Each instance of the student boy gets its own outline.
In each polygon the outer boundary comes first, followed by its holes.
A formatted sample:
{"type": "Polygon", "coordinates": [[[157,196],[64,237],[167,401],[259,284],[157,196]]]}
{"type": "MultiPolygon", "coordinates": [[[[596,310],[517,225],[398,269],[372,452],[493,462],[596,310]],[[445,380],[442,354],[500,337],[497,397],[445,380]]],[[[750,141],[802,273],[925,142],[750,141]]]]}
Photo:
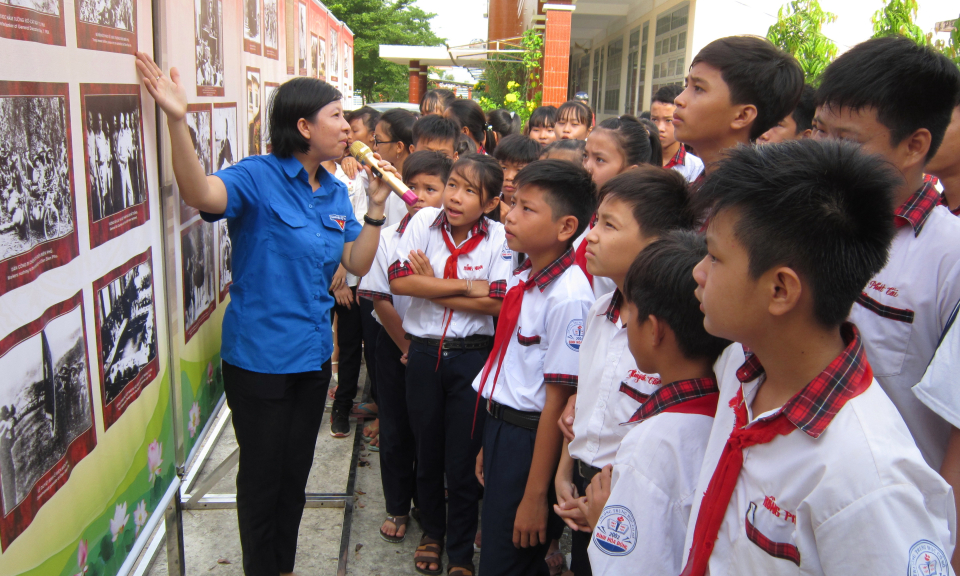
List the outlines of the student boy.
{"type": "Polygon", "coordinates": [[[693,59],[686,81],[686,89],[673,100],[676,106],[673,116],[674,134],[677,141],[692,146],[705,165],[705,172],[709,173],[724,151],[739,144],[750,144],[794,110],[800,98],[804,79],[803,72],[794,57],[776,47],[766,39],[753,36],[734,36],[719,39],[707,44],[693,59]]]}
{"type": "Polygon", "coordinates": [[[651,105],[650,120],[657,126],[662,153],[661,163],[664,168],[676,170],[681,173],[688,182],[694,181],[703,170],[703,162],[697,157],[687,151],[684,145],[677,141],[674,134],[673,117],[676,106],[673,101],[683,91],[681,87],[674,85],[668,85],[660,88],[654,96],[651,105]]]}
{"type": "Polygon", "coordinates": [[[808,84],[803,87],[800,100],[791,114],[782,119],[779,123],[762,134],[756,141],[761,144],[776,143],[791,140],[797,140],[812,137],[812,123],[815,112],[815,89],[808,84]]]}
{"type": "Polygon", "coordinates": [[[938,179],[942,188],[941,199],[941,204],[949,208],[955,216],[960,216],[960,102],[953,110],[950,123],[946,131],[941,145],[926,167],[926,172],[938,179]]]}
{"type": "Polygon", "coordinates": [[[500,164],[504,172],[504,178],[500,202],[501,214],[501,221],[505,220],[506,215],[512,207],[513,197],[517,188],[514,180],[519,171],[532,162],[538,160],[542,150],[541,145],[530,137],[517,134],[505,137],[499,141],[493,155],[500,164]]]}
{"type": "Polygon", "coordinates": [[[460,128],[456,120],[449,119],[437,114],[431,114],[422,117],[415,122],[412,129],[413,150],[428,150],[442,152],[454,161],[457,160],[456,144],[460,135],[460,128]]]}
{"type": "Polygon", "coordinates": [[[758,147],[739,147],[706,180],[697,195],[708,204],[707,255],[693,271],[708,333],[743,344],[729,346],[715,365],[720,395],[687,532],[685,576],[809,574],[947,574],[956,523],[951,487],[925,463],[896,408],[875,380],[858,328],[845,321],[864,284],[883,267],[894,232],[892,201],[896,177],[885,161],[848,143],[806,140],[758,147]]]}
{"type": "Polygon", "coordinates": [[[609,464],[595,477],[579,504],[592,530],[589,548],[590,564],[595,575],[643,574],[653,576],[679,574],[684,561],[684,538],[705,449],[717,408],[718,390],[713,371],[714,362],[729,342],[706,333],[702,313],[694,293],[697,284],[692,275],[693,268],[707,253],[702,236],[692,231],[671,231],[643,250],[631,267],[624,285],[625,304],[624,315],[630,351],[641,371],[659,374],[663,382],[624,425],[630,429],[620,445],[612,472],[609,464]]]}
{"type": "Polygon", "coordinates": [[[919,382],[932,357],[955,304],[960,300],[960,221],[939,203],[939,195],[923,178],[925,164],[937,153],[960,93],[960,70],[944,56],[900,36],[869,40],[847,51],[825,70],[817,96],[815,136],[819,138],[840,138],[858,143],[865,153],[881,155],[900,173],[894,193],[895,219],[897,229],[886,265],[865,284],[849,318],[860,329],[867,354],[878,382],[899,410],[927,463],[938,470],[944,458],[951,426],[922,403],[910,390],[919,382]]]}
{"type": "MultiPolygon", "coordinates": [[[[627,332],[621,316],[622,289],[629,267],[645,247],[670,230],[693,227],[687,183],[678,172],[645,165],[611,178],[602,189],[596,224],[586,238],[588,244],[586,255],[588,272],[610,278],[618,289],[599,298],[587,316],[585,326],[586,334],[581,348],[580,369],[584,384],[568,403],[560,425],[570,443],[562,455],[555,482],[558,501],[557,512],[573,528],[584,525],[582,514],[576,504],[576,498],[584,494],[585,486],[600,469],[613,462],[622,439],[629,430],[620,425],[629,419],[660,382],[659,375],[646,373],[639,369],[627,346],[627,332]]],[[[590,576],[587,552],[589,533],[577,531],[573,533],[572,569],[577,576],[590,576]]]]}
{"type": "Polygon", "coordinates": [[[562,437],[555,424],[565,404],[577,387],[579,353],[584,331],[584,319],[595,297],[583,271],[576,265],[571,243],[585,228],[595,208],[596,196],[591,177],[584,169],[560,160],[545,160],[532,163],[517,174],[515,203],[504,224],[509,249],[527,254],[525,262],[513,272],[499,318],[493,350],[473,384],[488,413],[483,433],[483,447],[477,458],[477,477],[485,487],[482,515],[483,547],[479,565],[481,574],[515,575],[548,574],[544,558],[549,542],[546,535],[551,487],[560,452],[562,437]]]}
{"type": "Polygon", "coordinates": [[[416,446],[407,410],[405,367],[400,358],[408,352],[410,341],[406,339],[402,324],[405,313],[410,302],[410,297],[392,295],[388,278],[388,269],[409,221],[423,207],[440,208],[442,193],[452,166],[452,160],[442,153],[424,150],[412,153],[404,163],[402,178],[404,182],[418,197],[418,203],[407,207],[408,215],[397,224],[386,228],[381,233],[377,254],[370,272],[360,281],[359,296],[372,301],[376,319],[383,326],[375,346],[376,368],[379,380],[378,397],[380,428],[380,461],[382,482],[387,516],[380,530],[381,538],[393,544],[404,540],[409,519],[410,503],[414,498],[416,487],[414,468],[416,446]]]}

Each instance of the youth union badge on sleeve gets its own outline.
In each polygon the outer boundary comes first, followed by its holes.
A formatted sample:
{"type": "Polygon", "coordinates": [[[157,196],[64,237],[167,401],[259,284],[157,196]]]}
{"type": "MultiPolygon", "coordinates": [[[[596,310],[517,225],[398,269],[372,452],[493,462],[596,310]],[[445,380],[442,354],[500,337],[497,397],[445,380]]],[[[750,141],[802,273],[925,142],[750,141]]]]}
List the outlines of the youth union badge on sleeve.
{"type": "Polygon", "coordinates": [[[613,505],[604,508],[592,538],[598,549],[610,556],[624,556],[628,554],[635,548],[637,539],[637,525],[631,512],[627,507],[613,505]]]}
{"type": "Polygon", "coordinates": [[[584,330],[583,320],[573,320],[567,325],[565,337],[566,345],[572,350],[578,352],[583,340],[584,330]]]}
{"type": "Polygon", "coordinates": [[[919,540],[911,546],[909,551],[908,572],[908,576],[948,576],[949,572],[949,564],[946,555],[939,546],[928,540],[919,540]]]}
{"type": "Polygon", "coordinates": [[[345,227],[346,217],[342,215],[334,214],[330,214],[329,218],[338,225],[342,231],[345,227]]]}

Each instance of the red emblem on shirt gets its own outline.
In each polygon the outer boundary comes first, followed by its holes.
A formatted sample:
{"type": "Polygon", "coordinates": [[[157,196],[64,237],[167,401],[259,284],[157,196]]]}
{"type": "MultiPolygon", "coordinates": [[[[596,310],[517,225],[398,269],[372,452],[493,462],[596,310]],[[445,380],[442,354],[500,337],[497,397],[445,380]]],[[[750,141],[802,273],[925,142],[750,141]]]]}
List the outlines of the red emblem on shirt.
{"type": "Polygon", "coordinates": [[[342,231],[345,227],[346,218],[345,216],[331,214],[329,217],[333,221],[339,226],[342,231]]]}

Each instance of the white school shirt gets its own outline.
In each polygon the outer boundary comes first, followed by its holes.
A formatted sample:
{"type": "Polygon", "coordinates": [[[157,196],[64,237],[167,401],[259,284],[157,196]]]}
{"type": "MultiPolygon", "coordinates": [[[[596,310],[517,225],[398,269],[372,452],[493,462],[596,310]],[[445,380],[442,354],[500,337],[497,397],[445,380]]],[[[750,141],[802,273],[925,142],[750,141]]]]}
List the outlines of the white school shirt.
{"type": "Polygon", "coordinates": [[[922,379],[913,389],[914,394],[929,408],[953,426],[960,429],[960,395],[957,390],[960,385],[960,323],[956,319],[960,311],[960,303],[954,308],[952,325],[948,328],[933,358],[922,379]]]}
{"type": "MultiPolygon", "coordinates": [[[[592,286],[596,298],[599,299],[603,296],[611,293],[617,289],[615,282],[608,277],[594,276],[592,286]]],[[[591,219],[591,223],[574,242],[572,247],[575,252],[579,249],[580,245],[584,242],[587,235],[593,227],[594,221],[591,219]]]]}
{"type": "MultiPolygon", "coordinates": [[[[367,193],[368,179],[366,172],[362,170],[358,171],[356,178],[350,179],[341,168],[340,164],[336,164],[336,168],[335,177],[345,184],[348,190],[349,196],[355,217],[358,221],[362,222],[363,218],[367,211],[368,201],[367,193]]],[[[360,278],[347,271],[345,279],[348,286],[353,287],[358,286],[360,278]]]]}
{"type": "Polygon", "coordinates": [[[704,163],[700,158],[687,151],[682,143],[674,157],[663,167],[666,169],[671,169],[676,171],[682,175],[689,184],[693,182],[704,172],[704,163]]]}
{"type": "MultiPolygon", "coordinates": [[[[804,427],[743,450],[744,463],[721,525],[707,569],[710,576],[736,576],[876,574],[939,575],[953,574],[948,565],[955,545],[956,514],[952,489],[923,459],[898,411],[874,378],[863,393],[843,401],[831,401],[813,392],[812,383],[781,408],[758,416],[748,411],[764,375],[747,364],[741,345],[732,344],[714,364],[721,393],[699,480],[683,548],[688,557],[702,499],[734,425],[737,394],[741,387],[738,371],[748,380],[741,384],[750,422],[783,412],[804,427]],[[804,405],[821,408],[817,414],[797,417],[804,405]]],[[[863,358],[858,334],[851,324],[843,325],[848,354],[863,358]]],[[[827,389],[837,390],[838,381],[854,386],[849,375],[855,371],[840,369],[827,389]]],[[[821,376],[830,376],[830,367],[821,376]]]]}
{"type": "MultiPolygon", "coordinates": [[[[510,336],[499,373],[494,384],[497,361],[496,357],[482,392],[483,397],[489,399],[492,391],[494,401],[520,411],[542,412],[546,398],[546,384],[578,385],[579,355],[584,333],[584,321],[594,301],[593,292],[586,277],[576,264],[573,250],[568,250],[563,256],[539,272],[535,278],[536,285],[528,289],[524,295],[516,328],[510,336]]],[[[508,290],[530,278],[531,264],[529,259],[512,274],[508,284],[508,290]]],[[[473,381],[473,389],[480,391],[482,370],[473,381]]]]}
{"type": "MultiPolygon", "coordinates": [[[[374,262],[368,274],[361,279],[358,290],[358,296],[372,300],[386,300],[390,302],[402,320],[410,303],[411,297],[395,295],[391,293],[388,277],[388,269],[400,241],[411,218],[409,214],[398,223],[383,229],[380,235],[378,247],[374,262]]],[[[374,311],[373,316],[382,326],[382,322],[374,311]]]]}
{"type": "MultiPolygon", "coordinates": [[[[510,257],[504,258],[502,248],[505,242],[504,228],[500,223],[481,217],[469,233],[465,242],[479,232],[486,236],[469,254],[462,254],[458,259],[458,279],[486,280],[490,285],[490,297],[501,298],[505,297],[507,281],[510,275],[510,257]]],[[[388,274],[390,280],[412,274],[407,265],[409,254],[412,250],[421,250],[426,254],[437,277],[442,277],[446,261],[450,254],[441,234],[441,225],[450,232],[445,213],[441,208],[428,207],[421,209],[412,219],[396,248],[388,274]]],[[[412,297],[404,318],[403,327],[407,333],[420,338],[440,339],[444,334],[445,308],[428,299],[412,297]]],[[[493,316],[453,310],[445,338],[463,338],[476,335],[494,336],[493,316]]]]}
{"type": "Polygon", "coordinates": [[[392,192],[391,191],[385,203],[384,214],[386,220],[385,225],[388,226],[399,223],[408,213],[405,203],[400,196],[392,192]]]}
{"type": "MultiPolygon", "coordinates": [[[[674,576],[679,574],[685,560],[684,540],[702,462],[714,417],[702,414],[658,411],[658,397],[663,398],[671,384],[661,388],[644,405],[652,414],[637,415],[639,422],[623,424],[629,431],[622,441],[613,466],[610,495],[590,539],[587,553],[594,576],[648,575],[653,576],[674,576]]],[[[715,412],[716,382],[710,379],[673,399],[678,403],[688,399],[711,399],[715,412]]]]}
{"type": "Polygon", "coordinates": [[[647,397],[655,392],[660,383],[659,375],[640,372],[628,347],[627,330],[620,318],[622,295],[618,290],[598,299],[588,312],[583,343],[581,347],[579,371],[580,375],[573,428],[575,438],[568,445],[569,455],[599,469],[613,462],[622,439],[630,429],[620,425],[629,420],[647,397]]]}
{"type": "Polygon", "coordinates": [[[950,432],[950,424],[921,402],[911,390],[921,379],[935,352],[953,308],[960,299],[960,221],[945,207],[938,205],[940,196],[927,184],[896,211],[898,223],[905,224],[898,229],[891,246],[887,264],[865,287],[849,318],[861,331],[869,360],[877,380],[900,412],[928,464],[938,471],[943,460],[950,432]]]}

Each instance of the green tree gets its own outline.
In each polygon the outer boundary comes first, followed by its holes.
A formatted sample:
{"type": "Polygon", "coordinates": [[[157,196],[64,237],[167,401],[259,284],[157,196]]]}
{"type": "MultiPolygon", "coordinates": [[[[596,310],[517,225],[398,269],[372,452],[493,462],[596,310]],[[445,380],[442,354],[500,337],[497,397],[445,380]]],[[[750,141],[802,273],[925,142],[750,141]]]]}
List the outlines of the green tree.
{"type": "Polygon", "coordinates": [[[917,16],[918,4],[917,0],[886,0],[882,8],[873,14],[872,20],[874,29],[874,38],[898,35],[905,36],[920,45],[928,45],[930,41],[928,36],[924,34],[921,28],[912,21],[917,16]]]}
{"type": "Polygon", "coordinates": [[[543,37],[537,29],[530,29],[525,32],[520,44],[524,51],[518,57],[511,55],[505,58],[501,55],[493,55],[484,72],[484,81],[475,85],[475,93],[482,93],[479,102],[484,111],[502,108],[516,112],[525,124],[531,113],[542,101],[541,65],[543,57],[543,37]]]}
{"type": "Polygon", "coordinates": [[[934,48],[941,52],[949,58],[960,67],[960,17],[953,23],[953,29],[950,34],[948,41],[938,40],[934,43],[934,48]]]}
{"type": "Polygon", "coordinates": [[[430,20],[436,15],[425,12],[414,5],[414,0],[337,0],[327,5],[336,18],[344,22],[354,33],[354,51],[355,89],[360,90],[366,101],[406,101],[408,97],[408,66],[394,64],[379,58],[379,44],[436,46],[444,44],[445,39],[437,37],[431,29],[430,20]]]}
{"type": "Polygon", "coordinates": [[[804,72],[807,83],[817,86],[822,73],[837,55],[837,48],[835,43],[822,33],[822,25],[836,21],[836,15],[823,10],[817,0],[793,0],[779,8],[777,22],[768,29],[767,38],[774,44],[795,56],[804,72]]]}

